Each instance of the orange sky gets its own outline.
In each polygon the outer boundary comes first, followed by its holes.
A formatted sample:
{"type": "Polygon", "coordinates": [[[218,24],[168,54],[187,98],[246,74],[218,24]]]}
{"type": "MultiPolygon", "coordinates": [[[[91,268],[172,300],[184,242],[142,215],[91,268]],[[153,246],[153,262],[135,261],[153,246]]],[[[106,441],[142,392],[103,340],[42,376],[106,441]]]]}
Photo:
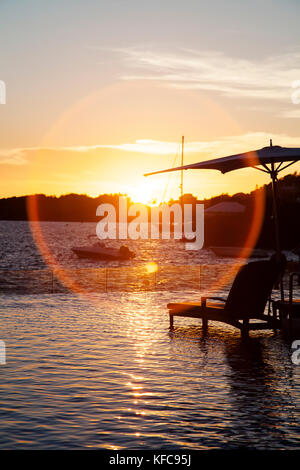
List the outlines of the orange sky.
{"type": "MultiPolygon", "coordinates": [[[[177,39],[172,22],[168,20],[168,9],[154,2],[147,16],[146,7],[135,5],[135,15],[141,14],[141,22],[124,10],[124,22],[118,19],[118,30],[114,29],[117,13],[108,6],[79,7],[71,12],[55,0],[46,12],[34,10],[34,3],[29,0],[26,11],[20,7],[28,22],[27,30],[22,22],[15,23],[16,6],[3,6],[3,27],[0,31],[0,51],[3,62],[0,77],[5,81],[7,92],[6,105],[0,105],[1,142],[0,149],[1,197],[39,193],[51,194],[84,193],[94,196],[103,193],[126,193],[138,202],[175,198],[179,195],[180,173],[175,173],[144,178],[143,173],[180,165],[180,136],[185,135],[184,164],[260,148],[269,144],[269,138],[276,145],[300,147],[299,123],[300,105],[291,97],[294,92],[300,97],[296,83],[300,78],[298,39],[299,31],[295,17],[299,6],[287,4],[285,8],[274,8],[261,25],[257,18],[255,8],[248,5],[247,22],[237,6],[234,13],[223,12],[228,29],[220,27],[222,19],[213,7],[203,3],[195,22],[193,15],[198,7],[193,4],[182,24],[182,32],[177,39]],[[272,26],[280,23],[285,14],[290,19],[285,39],[280,43],[272,26]],[[207,28],[207,22],[213,18],[217,28],[215,32],[207,28]],[[105,15],[105,31],[95,27],[105,15]],[[157,11],[166,18],[164,23],[157,23],[157,11]],[[269,40],[260,36],[263,30],[269,34],[269,40]],[[149,25],[157,24],[156,33],[149,25]]],[[[202,198],[222,193],[247,192],[269,181],[265,175],[252,169],[243,169],[224,175],[214,171],[189,171],[184,173],[184,191],[202,198]]],[[[175,18],[182,18],[179,3],[173,4],[175,18]]],[[[300,163],[285,172],[300,171],[300,163]]]]}

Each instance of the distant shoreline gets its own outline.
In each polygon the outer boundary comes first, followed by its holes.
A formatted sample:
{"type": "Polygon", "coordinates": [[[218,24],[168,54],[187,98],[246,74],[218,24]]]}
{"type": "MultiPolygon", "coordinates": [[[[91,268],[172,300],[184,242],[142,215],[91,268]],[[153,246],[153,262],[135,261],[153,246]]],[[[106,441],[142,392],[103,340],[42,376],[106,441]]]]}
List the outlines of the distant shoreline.
{"type": "MultiPolygon", "coordinates": [[[[223,194],[207,199],[199,200],[191,194],[184,194],[182,200],[177,201],[171,200],[169,204],[176,202],[192,205],[194,209],[198,203],[204,204],[205,210],[205,237],[204,246],[243,246],[249,232],[253,217],[256,197],[263,192],[265,202],[263,224],[256,244],[256,248],[274,249],[274,231],[271,184],[256,189],[249,194],[239,193],[233,195],[223,194]],[[232,212],[222,213],[206,213],[207,208],[224,202],[229,203],[237,203],[244,206],[244,213],[240,214],[232,212]]],[[[116,208],[116,221],[119,217],[118,211],[120,194],[103,194],[94,198],[86,195],[68,194],[59,197],[40,195],[4,198],[0,199],[0,221],[28,221],[27,204],[30,198],[35,198],[35,204],[37,208],[37,213],[33,219],[45,222],[99,222],[100,218],[95,215],[99,204],[110,203],[116,208]]],[[[287,250],[292,249],[300,245],[300,175],[294,172],[278,180],[279,206],[282,248],[287,250]]],[[[126,194],[128,207],[134,202],[126,194]]],[[[152,206],[146,205],[150,212],[152,206]]]]}

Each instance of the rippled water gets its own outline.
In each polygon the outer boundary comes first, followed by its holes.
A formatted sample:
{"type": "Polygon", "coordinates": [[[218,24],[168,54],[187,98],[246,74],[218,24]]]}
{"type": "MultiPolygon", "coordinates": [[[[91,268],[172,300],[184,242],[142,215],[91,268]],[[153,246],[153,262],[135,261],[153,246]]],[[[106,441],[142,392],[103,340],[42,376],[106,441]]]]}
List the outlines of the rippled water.
{"type": "MultiPolygon", "coordinates": [[[[172,300],[199,300],[201,287],[176,291],[170,284],[166,289],[157,281],[156,291],[150,290],[126,292],[114,290],[101,293],[90,293],[88,298],[79,297],[67,291],[57,294],[20,295],[15,285],[8,294],[0,295],[0,338],[6,342],[7,364],[0,366],[0,449],[34,448],[45,449],[64,448],[155,449],[168,448],[203,449],[252,447],[262,449],[294,449],[300,446],[300,423],[299,419],[300,391],[300,367],[291,362],[291,343],[278,332],[255,332],[246,340],[241,340],[239,332],[229,326],[211,322],[207,335],[203,335],[200,322],[194,319],[177,318],[174,331],[170,332],[166,303],[172,300]]],[[[35,249],[26,223],[1,223],[0,244],[2,252],[1,268],[3,275],[13,269],[20,270],[46,267],[35,249]]],[[[203,270],[202,287],[220,273],[221,261],[215,259],[215,265],[203,270]]],[[[134,269],[151,259],[151,248],[141,247],[134,269]]],[[[58,253],[64,253],[60,235],[55,236],[55,226],[52,225],[52,239],[58,253]]],[[[156,245],[157,259],[171,265],[171,253],[166,261],[163,252],[167,247],[156,245]]],[[[67,252],[61,258],[78,268],[78,261],[67,252]]],[[[179,247],[175,261],[184,269],[184,255],[179,247]]],[[[198,254],[205,263],[214,261],[210,254],[198,254]]],[[[84,224],[86,232],[91,229],[84,224]]]]}
{"type": "MultiPolygon", "coordinates": [[[[103,267],[132,266],[151,261],[161,264],[173,264],[180,265],[206,263],[205,264],[231,263],[232,260],[217,258],[212,251],[208,250],[189,251],[185,250],[185,244],[174,240],[111,240],[105,241],[106,246],[116,248],[126,244],[136,255],[134,259],[125,262],[79,259],[72,251],[72,246],[84,246],[91,245],[96,242],[97,238],[88,238],[95,235],[96,223],[62,222],[43,222],[39,224],[43,236],[55,260],[65,267],[70,268],[86,268],[103,267]]],[[[0,270],[42,269],[46,266],[36,247],[32,237],[29,224],[24,221],[0,221],[0,270]]],[[[32,226],[37,227],[35,221],[32,226]]]]}
{"type": "Polygon", "coordinates": [[[1,405],[0,448],[67,448],[71,447],[122,448],[236,448],[242,446],[261,448],[294,448],[300,446],[299,404],[299,367],[291,363],[289,346],[282,338],[271,333],[255,334],[245,342],[231,327],[212,324],[205,338],[195,320],[180,319],[174,333],[169,332],[165,305],[170,295],[161,293],[119,294],[114,293],[95,297],[96,303],[89,303],[72,295],[11,297],[2,298],[1,319],[1,337],[5,339],[7,347],[7,365],[0,367],[0,399],[1,405]]]}
{"type": "MultiPolygon", "coordinates": [[[[53,275],[53,260],[62,268],[70,281],[75,282],[84,290],[98,292],[112,290],[146,290],[203,289],[208,290],[216,280],[226,274],[228,265],[232,267],[233,259],[218,259],[211,250],[187,251],[184,243],[172,240],[126,240],[126,244],[136,255],[134,259],[126,261],[107,261],[84,259],[79,258],[72,251],[72,246],[91,245],[97,240],[88,237],[95,233],[95,223],[85,223],[44,222],[40,225],[44,239],[53,259],[47,256],[48,265],[44,260],[36,246],[28,222],[0,221],[0,293],[18,293],[23,294],[65,292],[65,287],[60,278],[53,275]],[[154,262],[158,265],[157,272],[152,274],[147,272],[146,265],[154,262]],[[205,265],[205,276],[201,271],[205,265]]],[[[124,241],[108,240],[106,246],[119,248],[124,241]]]]}

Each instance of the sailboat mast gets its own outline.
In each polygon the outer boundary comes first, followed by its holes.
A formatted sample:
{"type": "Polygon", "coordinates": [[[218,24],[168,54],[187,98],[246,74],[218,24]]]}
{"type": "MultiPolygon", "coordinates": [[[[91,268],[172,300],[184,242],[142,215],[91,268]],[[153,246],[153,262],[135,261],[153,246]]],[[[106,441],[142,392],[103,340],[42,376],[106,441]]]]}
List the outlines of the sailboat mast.
{"type": "MultiPolygon", "coordinates": [[[[180,186],[181,192],[181,203],[183,203],[183,170],[181,170],[181,182],[180,186]]],[[[182,136],[182,145],[181,162],[181,166],[183,166],[183,162],[184,148],[184,136],[182,136]]]]}

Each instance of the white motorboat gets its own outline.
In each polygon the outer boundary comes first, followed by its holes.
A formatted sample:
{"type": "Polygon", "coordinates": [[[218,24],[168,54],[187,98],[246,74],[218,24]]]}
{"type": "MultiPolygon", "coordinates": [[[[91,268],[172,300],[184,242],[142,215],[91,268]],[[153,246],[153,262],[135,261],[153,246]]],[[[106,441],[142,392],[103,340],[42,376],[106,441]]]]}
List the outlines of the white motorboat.
{"type": "Polygon", "coordinates": [[[110,248],[106,247],[102,242],[98,242],[90,246],[72,247],[72,251],[80,258],[85,258],[107,260],[127,260],[131,259],[135,257],[135,253],[130,250],[127,246],[123,245],[119,248],[110,248]]]}

